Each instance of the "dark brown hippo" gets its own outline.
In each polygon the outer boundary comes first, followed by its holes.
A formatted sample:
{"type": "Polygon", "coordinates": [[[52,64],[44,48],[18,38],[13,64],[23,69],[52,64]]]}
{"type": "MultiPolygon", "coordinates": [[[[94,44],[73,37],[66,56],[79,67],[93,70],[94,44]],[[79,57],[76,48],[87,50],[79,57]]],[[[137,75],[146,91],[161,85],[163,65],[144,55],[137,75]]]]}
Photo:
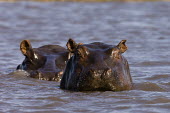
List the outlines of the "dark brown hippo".
{"type": "Polygon", "coordinates": [[[70,53],[74,54],[73,55],[68,61],[65,70],[60,84],[60,88],[69,90],[78,91],[110,91],[115,91],[130,90],[132,87],[132,79],[130,73],[128,62],[125,57],[122,56],[122,52],[123,53],[127,50],[127,46],[125,44],[126,40],[122,40],[117,46],[114,46],[106,44],[100,42],[96,42],[88,44],[77,44],[74,40],[70,39],[69,39],[67,43],[67,47],[70,53]]]}
{"type": "Polygon", "coordinates": [[[68,59],[68,53],[67,49],[64,48],[58,45],[47,45],[37,48],[32,48],[31,44],[29,40],[23,40],[20,45],[20,49],[22,53],[25,57],[25,60],[21,63],[23,64],[18,65],[17,70],[24,70],[28,72],[29,73],[29,77],[36,78],[43,80],[56,81],[60,81],[61,77],[62,77],[64,68],[65,68],[66,62],[68,59]]]}

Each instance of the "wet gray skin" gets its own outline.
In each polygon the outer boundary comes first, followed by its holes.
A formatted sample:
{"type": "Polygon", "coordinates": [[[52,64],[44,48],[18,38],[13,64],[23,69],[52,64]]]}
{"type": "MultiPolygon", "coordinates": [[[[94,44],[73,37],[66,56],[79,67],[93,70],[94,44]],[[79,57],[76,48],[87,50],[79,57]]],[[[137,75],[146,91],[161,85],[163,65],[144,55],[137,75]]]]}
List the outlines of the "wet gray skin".
{"type": "Polygon", "coordinates": [[[126,40],[122,40],[117,46],[110,45],[99,42],[96,42],[88,44],[77,44],[74,40],[70,39],[69,38],[67,45],[68,51],[74,55],[68,60],[60,85],[60,88],[69,90],[78,91],[97,91],[95,90],[104,91],[110,91],[108,90],[115,91],[130,90],[132,87],[132,79],[130,73],[128,62],[125,57],[122,56],[122,52],[123,53],[127,50],[127,46],[125,44],[126,40]]]}
{"type": "Polygon", "coordinates": [[[28,72],[29,74],[28,76],[33,78],[37,78],[43,80],[56,81],[60,81],[63,74],[63,72],[66,62],[68,58],[68,53],[66,49],[58,45],[47,45],[37,48],[32,48],[31,44],[29,40],[23,40],[20,45],[20,48],[21,52],[25,57],[24,62],[23,60],[22,64],[18,65],[17,70],[24,70],[28,72]]]}

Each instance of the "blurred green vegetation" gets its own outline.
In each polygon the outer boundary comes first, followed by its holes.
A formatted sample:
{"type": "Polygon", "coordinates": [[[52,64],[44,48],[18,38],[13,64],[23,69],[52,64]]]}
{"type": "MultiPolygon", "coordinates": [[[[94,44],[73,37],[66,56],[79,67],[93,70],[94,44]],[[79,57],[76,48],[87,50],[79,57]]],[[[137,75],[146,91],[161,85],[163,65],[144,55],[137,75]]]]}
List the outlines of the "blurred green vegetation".
{"type": "Polygon", "coordinates": [[[33,1],[44,2],[57,1],[69,2],[73,1],[74,2],[110,2],[114,1],[127,2],[133,2],[131,1],[135,2],[148,1],[170,1],[170,0],[0,0],[0,2],[11,2],[24,1],[33,1]]]}

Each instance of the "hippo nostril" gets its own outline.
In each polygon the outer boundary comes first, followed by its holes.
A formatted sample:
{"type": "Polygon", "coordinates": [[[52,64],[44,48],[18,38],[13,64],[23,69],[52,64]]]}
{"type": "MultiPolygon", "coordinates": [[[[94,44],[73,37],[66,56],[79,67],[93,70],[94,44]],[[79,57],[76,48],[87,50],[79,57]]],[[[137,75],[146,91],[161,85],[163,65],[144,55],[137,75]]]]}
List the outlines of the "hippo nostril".
{"type": "Polygon", "coordinates": [[[94,70],[90,70],[91,75],[92,74],[96,74],[97,72],[94,70]]]}
{"type": "Polygon", "coordinates": [[[108,75],[112,73],[112,69],[109,68],[106,72],[107,74],[108,75]]]}
{"type": "Polygon", "coordinates": [[[105,74],[108,75],[110,75],[112,72],[111,68],[109,68],[105,70],[105,74]]]}
{"type": "Polygon", "coordinates": [[[92,74],[106,74],[104,75],[109,74],[112,72],[112,69],[110,68],[106,68],[108,69],[100,70],[90,70],[89,72],[92,74]]]}
{"type": "Polygon", "coordinates": [[[106,72],[110,72],[108,73],[112,72],[111,68],[110,68],[106,70],[108,71],[106,72]]]}

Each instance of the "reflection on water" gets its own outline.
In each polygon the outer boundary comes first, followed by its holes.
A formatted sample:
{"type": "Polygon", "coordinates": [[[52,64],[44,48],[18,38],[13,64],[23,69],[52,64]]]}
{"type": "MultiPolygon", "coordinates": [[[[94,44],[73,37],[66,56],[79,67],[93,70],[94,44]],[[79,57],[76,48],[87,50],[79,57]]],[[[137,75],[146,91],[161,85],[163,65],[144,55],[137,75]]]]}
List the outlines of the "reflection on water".
{"type": "Polygon", "coordinates": [[[170,62],[170,51],[169,46],[170,40],[169,38],[170,34],[169,30],[170,26],[169,22],[170,18],[170,3],[166,2],[157,2],[151,3],[147,2],[143,3],[123,3],[119,2],[115,3],[95,3],[47,2],[43,3],[37,2],[18,2],[14,3],[0,3],[0,57],[1,66],[0,71],[0,93],[0,111],[5,113],[8,112],[84,112],[122,112],[151,113],[155,112],[166,113],[170,110],[170,62]],[[38,47],[47,44],[57,44],[65,46],[66,42],[70,37],[74,38],[78,42],[88,43],[91,42],[98,41],[110,44],[116,44],[123,39],[127,39],[127,44],[129,49],[124,55],[128,60],[129,62],[134,83],[134,89],[130,91],[114,92],[107,91],[105,92],[72,92],[59,89],[59,83],[55,82],[43,81],[30,78],[27,78],[25,72],[16,72],[9,74],[8,73],[13,72],[18,64],[21,63],[24,58],[19,50],[19,43],[24,39],[29,39],[34,47],[38,47]]]}

